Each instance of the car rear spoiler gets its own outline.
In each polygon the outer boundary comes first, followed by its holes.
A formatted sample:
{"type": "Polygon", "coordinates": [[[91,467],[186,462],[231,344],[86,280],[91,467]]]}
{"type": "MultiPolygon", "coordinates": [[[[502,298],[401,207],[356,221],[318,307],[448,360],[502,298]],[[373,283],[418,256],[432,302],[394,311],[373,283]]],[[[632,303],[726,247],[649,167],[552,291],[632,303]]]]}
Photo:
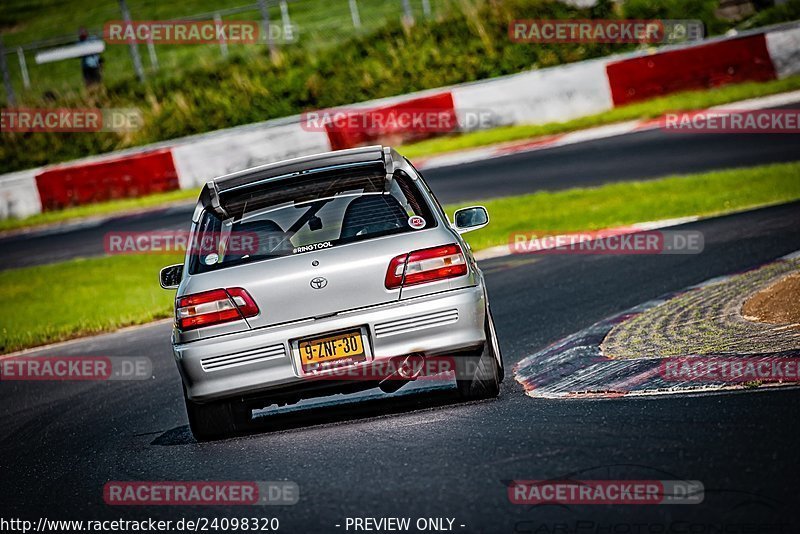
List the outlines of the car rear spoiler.
{"type": "MultiPolygon", "coordinates": [[[[219,177],[206,183],[201,192],[198,205],[217,214],[223,218],[229,218],[219,197],[228,193],[292,178],[301,175],[335,172],[350,169],[367,171],[385,172],[387,181],[391,180],[395,171],[402,165],[403,159],[392,147],[372,146],[337,151],[301,157],[251,168],[219,177]]],[[[199,210],[195,210],[195,219],[199,215],[199,210]]]]}

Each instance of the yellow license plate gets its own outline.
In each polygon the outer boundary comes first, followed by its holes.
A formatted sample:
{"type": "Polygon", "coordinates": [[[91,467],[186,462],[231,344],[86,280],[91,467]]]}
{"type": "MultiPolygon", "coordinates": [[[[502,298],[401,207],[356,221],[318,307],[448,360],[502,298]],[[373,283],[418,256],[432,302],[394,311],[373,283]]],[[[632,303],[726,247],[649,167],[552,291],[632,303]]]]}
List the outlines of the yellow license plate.
{"type": "Polygon", "coordinates": [[[320,371],[367,361],[360,329],[314,338],[301,339],[298,344],[302,367],[304,372],[320,371]]]}

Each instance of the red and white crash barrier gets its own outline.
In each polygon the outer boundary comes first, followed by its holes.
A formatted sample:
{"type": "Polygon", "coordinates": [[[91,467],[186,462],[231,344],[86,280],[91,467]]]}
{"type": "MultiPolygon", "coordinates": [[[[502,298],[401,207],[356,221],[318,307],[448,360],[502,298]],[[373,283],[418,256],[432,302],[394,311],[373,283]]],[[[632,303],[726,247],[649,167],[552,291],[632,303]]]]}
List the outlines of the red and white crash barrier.
{"type": "MultiPolygon", "coordinates": [[[[375,143],[396,144],[453,131],[466,131],[516,124],[539,124],[568,120],[599,113],[623,105],[685,90],[709,88],[733,82],[778,80],[800,73],[800,24],[791,24],[729,37],[720,37],[693,44],[663,47],[655,51],[641,51],[367,102],[193,136],[150,146],[98,156],[60,165],[0,175],[0,218],[22,217],[67,206],[170,190],[196,187],[217,176],[258,165],[330,150],[375,143]]],[[[523,147],[569,143],[599,135],[612,135],[622,127],[635,130],[653,125],[634,122],[522,143],[523,147]]],[[[445,155],[427,160],[426,166],[462,163],[476,157],[500,155],[519,146],[478,148],[465,158],[445,155]]]]}

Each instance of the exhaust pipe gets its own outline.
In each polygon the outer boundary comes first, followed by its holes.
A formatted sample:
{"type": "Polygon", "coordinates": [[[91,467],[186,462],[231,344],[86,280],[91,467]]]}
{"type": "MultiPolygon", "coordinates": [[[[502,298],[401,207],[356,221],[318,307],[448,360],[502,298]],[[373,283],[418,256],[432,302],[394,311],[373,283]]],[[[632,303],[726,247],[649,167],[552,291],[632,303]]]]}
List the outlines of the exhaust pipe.
{"type": "Polygon", "coordinates": [[[425,361],[424,357],[418,354],[412,354],[403,358],[396,370],[390,375],[382,380],[377,386],[385,393],[394,393],[407,383],[417,378],[423,371],[425,361]]]}
{"type": "Polygon", "coordinates": [[[403,361],[397,371],[397,374],[404,379],[413,380],[417,378],[422,372],[425,360],[421,355],[408,355],[403,361]]]}

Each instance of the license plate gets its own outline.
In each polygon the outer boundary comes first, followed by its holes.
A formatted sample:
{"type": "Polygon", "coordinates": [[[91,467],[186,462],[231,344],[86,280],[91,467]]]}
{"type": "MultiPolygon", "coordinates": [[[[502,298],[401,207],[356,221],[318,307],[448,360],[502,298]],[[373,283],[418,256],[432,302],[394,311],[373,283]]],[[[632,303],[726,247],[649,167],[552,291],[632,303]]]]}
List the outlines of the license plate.
{"type": "Polygon", "coordinates": [[[299,339],[298,346],[302,368],[305,373],[322,371],[366,361],[366,354],[362,337],[361,330],[354,330],[313,338],[299,339]]]}

